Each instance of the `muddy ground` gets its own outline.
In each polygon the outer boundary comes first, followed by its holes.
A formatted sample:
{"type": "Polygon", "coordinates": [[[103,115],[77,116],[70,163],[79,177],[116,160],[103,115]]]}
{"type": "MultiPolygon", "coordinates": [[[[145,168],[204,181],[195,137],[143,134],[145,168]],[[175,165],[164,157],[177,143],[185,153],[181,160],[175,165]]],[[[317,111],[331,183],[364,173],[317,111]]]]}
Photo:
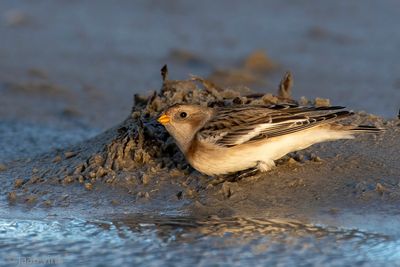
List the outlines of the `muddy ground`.
{"type": "MultiPolygon", "coordinates": [[[[356,139],[322,144],[288,156],[279,161],[277,167],[270,172],[243,179],[238,182],[229,182],[220,177],[210,177],[202,175],[189,166],[169,135],[156,119],[162,110],[175,103],[194,103],[212,106],[219,105],[277,104],[298,101],[270,94],[239,93],[243,88],[223,89],[210,81],[195,77],[185,81],[165,80],[160,90],[147,97],[135,96],[135,103],[128,118],[118,125],[93,138],[75,145],[45,153],[28,160],[17,160],[4,166],[1,175],[3,183],[2,192],[8,203],[6,210],[21,208],[31,210],[43,209],[55,214],[84,214],[89,217],[109,214],[142,213],[196,216],[283,218],[330,225],[358,227],[356,216],[366,217],[374,213],[374,219],[369,219],[372,228],[381,220],[380,216],[388,216],[392,220],[398,217],[398,207],[400,200],[399,167],[399,121],[387,120],[365,113],[359,113],[351,119],[353,123],[371,124],[387,129],[383,134],[360,136],[356,139]]],[[[395,225],[387,224],[380,231],[392,231],[395,225]]],[[[304,104],[328,103],[317,99],[304,104]]],[[[370,227],[361,220],[363,228],[370,227]]]]}

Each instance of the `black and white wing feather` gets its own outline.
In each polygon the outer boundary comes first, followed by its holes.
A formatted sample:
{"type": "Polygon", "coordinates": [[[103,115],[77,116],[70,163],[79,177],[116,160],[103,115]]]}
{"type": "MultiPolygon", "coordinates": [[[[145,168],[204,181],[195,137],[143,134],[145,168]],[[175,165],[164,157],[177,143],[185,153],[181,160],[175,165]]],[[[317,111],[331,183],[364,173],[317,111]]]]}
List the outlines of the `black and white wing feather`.
{"type": "Polygon", "coordinates": [[[281,136],[300,131],[326,123],[330,123],[339,119],[352,115],[353,113],[349,111],[336,111],[345,108],[340,106],[324,107],[305,107],[289,105],[275,105],[271,106],[250,106],[223,108],[217,110],[214,117],[208,122],[204,126],[197,134],[198,139],[224,147],[230,147],[260,140],[268,138],[281,136]]]}

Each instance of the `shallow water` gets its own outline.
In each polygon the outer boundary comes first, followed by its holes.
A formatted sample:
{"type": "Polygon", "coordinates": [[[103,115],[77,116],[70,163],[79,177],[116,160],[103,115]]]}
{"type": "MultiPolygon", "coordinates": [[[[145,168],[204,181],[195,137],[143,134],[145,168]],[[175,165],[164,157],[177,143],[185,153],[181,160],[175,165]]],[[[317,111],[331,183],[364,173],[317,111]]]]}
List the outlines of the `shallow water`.
{"type": "Polygon", "coordinates": [[[0,219],[0,265],[39,265],[55,263],[59,265],[82,264],[86,266],[122,265],[159,266],[173,265],[188,266],[209,266],[209,264],[225,266],[242,266],[250,263],[254,266],[273,266],[306,265],[333,266],[362,264],[368,266],[393,266],[400,263],[400,240],[389,236],[350,229],[342,229],[302,224],[297,222],[246,218],[230,218],[226,219],[210,218],[205,220],[183,217],[153,217],[136,215],[112,220],[83,220],[75,218],[31,220],[19,219],[0,219]]]}

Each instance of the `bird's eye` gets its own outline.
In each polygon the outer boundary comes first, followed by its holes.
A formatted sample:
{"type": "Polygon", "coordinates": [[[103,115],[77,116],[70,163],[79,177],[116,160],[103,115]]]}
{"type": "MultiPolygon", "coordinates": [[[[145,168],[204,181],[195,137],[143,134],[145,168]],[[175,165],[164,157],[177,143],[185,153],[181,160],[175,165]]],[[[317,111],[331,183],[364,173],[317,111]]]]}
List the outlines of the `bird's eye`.
{"type": "Polygon", "coordinates": [[[186,118],[187,117],[187,113],[185,112],[181,112],[180,115],[181,118],[186,118]]]}

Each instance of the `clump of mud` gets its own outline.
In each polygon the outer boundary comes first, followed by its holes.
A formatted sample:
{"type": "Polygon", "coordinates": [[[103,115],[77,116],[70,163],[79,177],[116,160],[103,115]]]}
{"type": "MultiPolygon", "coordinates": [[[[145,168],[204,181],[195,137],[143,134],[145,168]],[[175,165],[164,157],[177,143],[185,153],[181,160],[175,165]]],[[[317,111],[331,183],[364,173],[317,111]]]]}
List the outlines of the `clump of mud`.
{"type": "MultiPolygon", "coordinates": [[[[148,97],[135,95],[133,108],[129,117],[113,130],[113,138],[107,142],[101,150],[76,166],[72,173],[68,173],[63,179],[65,183],[76,181],[93,183],[99,179],[107,183],[111,183],[127,181],[126,176],[121,181],[121,174],[128,173],[130,177],[136,177],[130,182],[146,184],[162,169],[173,170],[183,175],[194,172],[185,161],[184,157],[162,125],[159,124],[156,120],[160,113],[168,107],[177,103],[188,103],[211,106],[224,106],[256,104],[296,103],[290,98],[291,76],[287,73],[279,87],[279,95],[275,96],[271,94],[256,94],[250,93],[244,94],[234,89],[223,89],[204,79],[196,77],[183,81],[168,80],[166,67],[163,71],[163,82],[161,90],[148,97]]],[[[66,159],[74,157],[77,153],[70,152],[66,159]]]]}

